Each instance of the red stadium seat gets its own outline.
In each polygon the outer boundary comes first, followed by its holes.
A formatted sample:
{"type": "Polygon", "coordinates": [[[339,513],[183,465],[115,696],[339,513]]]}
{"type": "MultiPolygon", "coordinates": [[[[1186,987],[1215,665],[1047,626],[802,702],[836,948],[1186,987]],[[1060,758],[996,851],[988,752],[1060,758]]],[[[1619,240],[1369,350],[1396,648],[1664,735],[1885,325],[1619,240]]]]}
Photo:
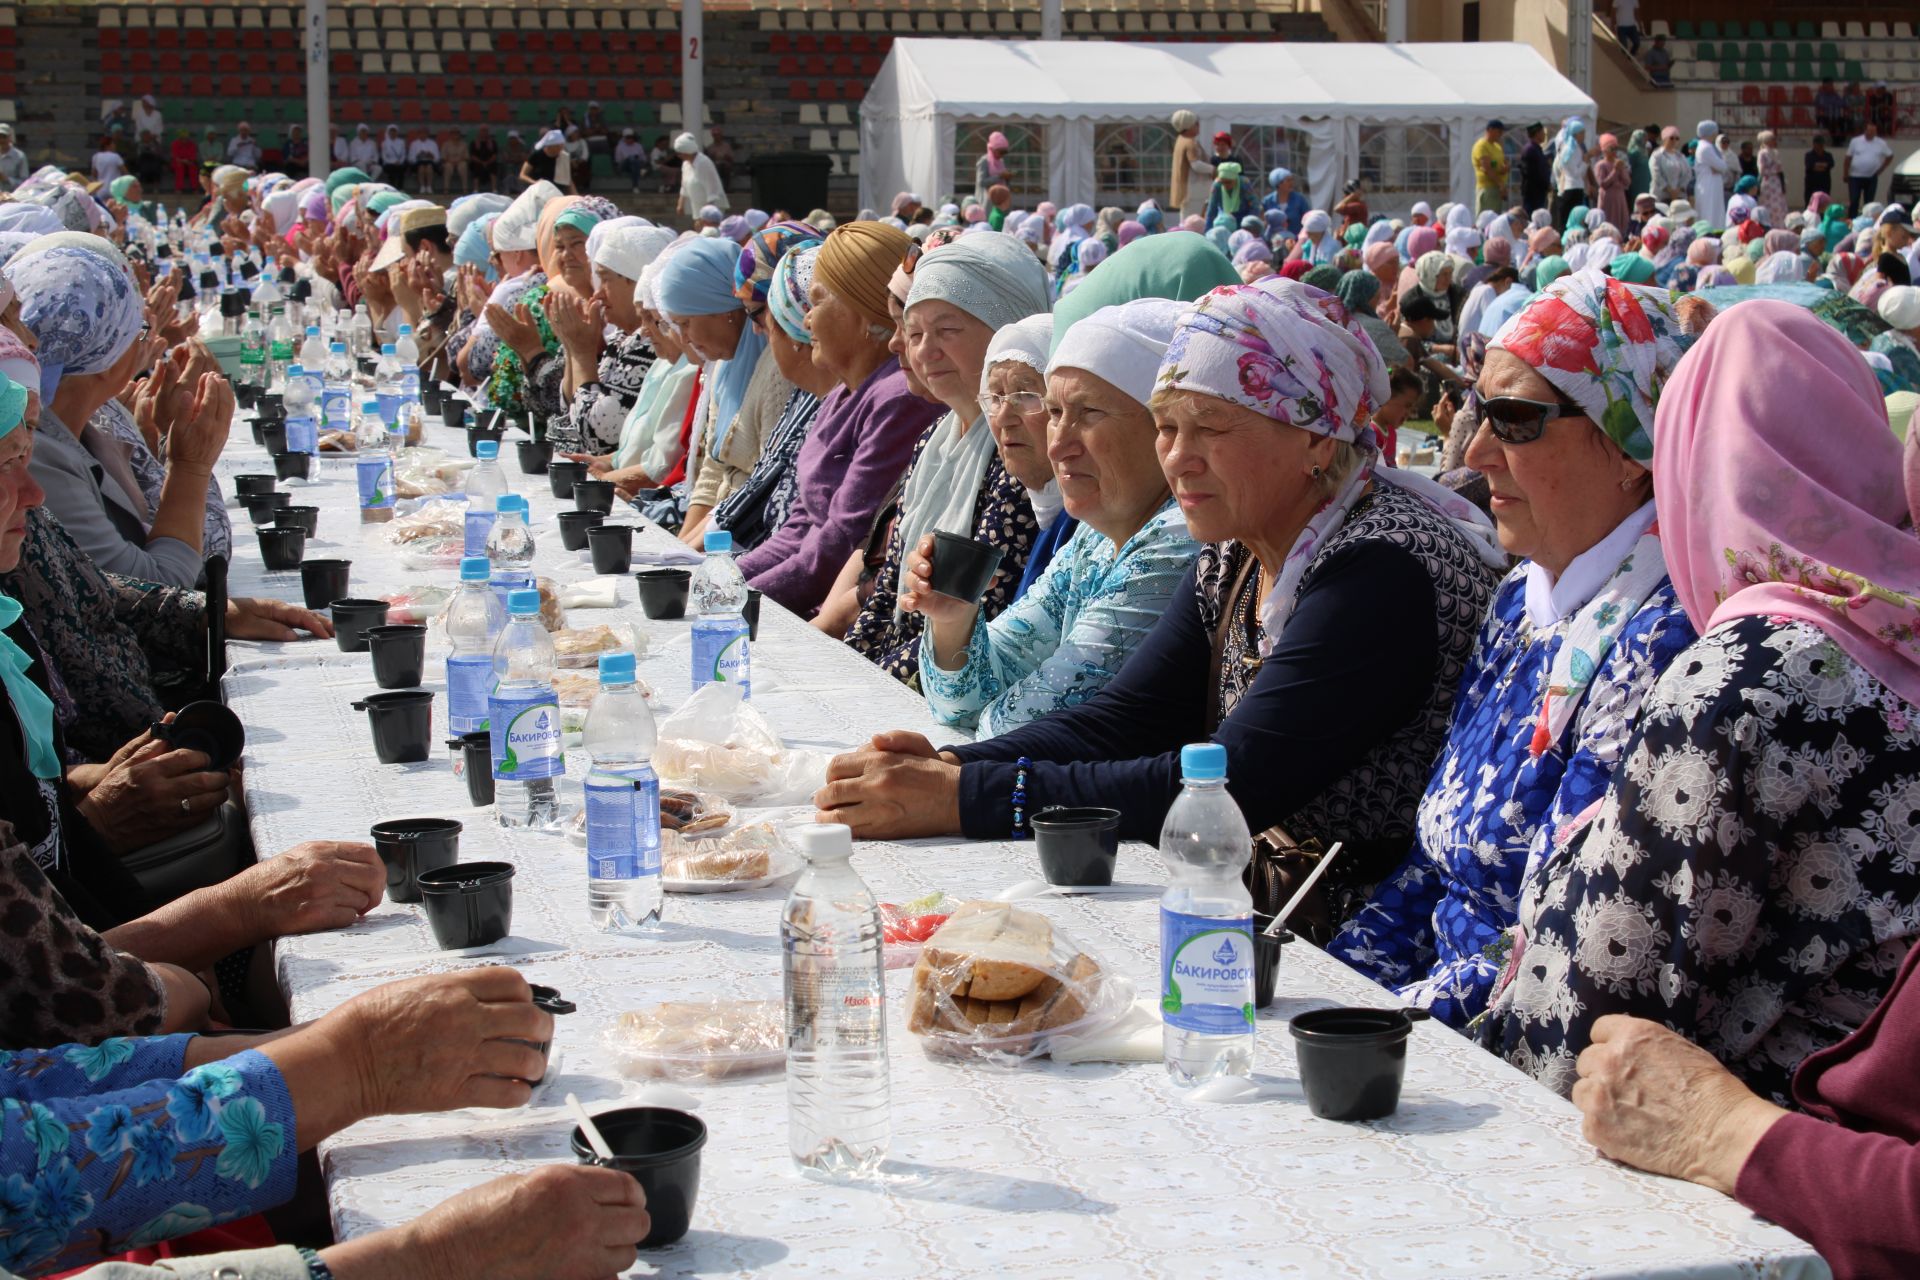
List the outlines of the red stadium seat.
{"type": "Polygon", "coordinates": [[[248,29],[240,31],[240,43],[242,48],[250,50],[262,49],[266,48],[266,32],[256,29],[248,29]]]}
{"type": "Polygon", "coordinates": [[[459,122],[464,125],[472,126],[483,123],[485,119],[485,104],[476,101],[468,100],[459,104],[459,122]]]}
{"type": "Polygon", "coordinates": [[[126,59],[116,50],[109,50],[103,49],[101,53],[101,70],[103,74],[117,74],[126,67],[126,59]]]}
{"type": "Polygon", "coordinates": [[[429,104],[429,119],[432,123],[441,124],[451,124],[454,118],[452,103],[446,99],[436,97],[429,104]]]}
{"type": "Polygon", "coordinates": [[[332,71],[337,74],[348,74],[354,71],[358,64],[353,54],[345,52],[332,54],[330,61],[332,71]]]}
{"type": "Polygon", "coordinates": [[[120,76],[103,72],[101,79],[101,91],[103,95],[111,97],[120,96],[126,93],[125,83],[120,76]]]}
{"type": "Polygon", "coordinates": [[[156,48],[164,50],[177,50],[181,45],[179,30],[172,28],[163,28],[151,33],[150,39],[156,48]]]}
{"type": "Polygon", "coordinates": [[[611,57],[604,53],[589,53],[583,62],[588,75],[597,77],[610,76],[614,74],[611,57]]]}
{"type": "Polygon", "coordinates": [[[622,101],[624,97],[623,83],[620,79],[612,77],[597,78],[593,83],[593,90],[595,98],[604,102],[622,101]]]}
{"type": "Polygon", "coordinates": [[[1762,87],[1756,84],[1749,83],[1742,87],[1741,96],[1741,101],[1743,105],[1759,106],[1764,104],[1764,96],[1762,87]]]}
{"type": "Polygon", "coordinates": [[[503,100],[495,100],[487,103],[486,118],[488,123],[496,125],[505,125],[511,122],[510,104],[503,100]]]}
{"type": "Polygon", "coordinates": [[[631,53],[634,48],[633,38],[631,34],[623,30],[602,33],[601,40],[610,53],[619,54],[631,53]]]}
{"type": "MultiPolygon", "coordinates": [[[[769,47],[769,52],[777,56],[787,53],[791,46],[791,42],[785,33],[776,33],[771,36],[769,47]]],[[[108,33],[103,29],[103,36],[108,33]]]]}
{"type": "Polygon", "coordinates": [[[470,73],[471,69],[470,57],[466,52],[454,51],[443,55],[444,64],[448,72],[455,75],[465,75],[470,73]]]}
{"type": "Polygon", "coordinates": [[[103,51],[111,49],[118,49],[121,45],[121,39],[122,33],[120,28],[100,28],[98,34],[100,47],[103,51]]]}
{"type": "Polygon", "coordinates": [[[805,80],[794,80],[788,84],[788,98],[799,101],[811,101],[814,97],[811,85],[805,80]]]}
{"type": "Polygon", "coordinates": [[[340,75],[335,78],[335,95],[342,99],[360,99],[364,94],[364,85],[362,79],[357,75],[340,75]]]}
{"type": "Polygon", "coordinates": [[[188,51],[184,59],[184,68],[190,74],[202,76],[212,75],[212,59],[206,52],[198,50],[188,51]]]}
{"type": "Polygon", "coordinates": [[[479,75],[495,76],[503,73],[503,61],[498,53],[488,52],[481,52],[472,55],[473,71],[479,75]]]}
{"type": "MultiPolygon", "coordinates": [[[[643,74],[649,77],[665,76],[671,74],[667,57],[657,54],[650,54],[641,58],[640,63],[643,74]]],[[[780,75],[789,76],[798,74],[797,65],[795,69],[779,71],[780,75]]],[[[782,59],[782,65],[789,61],[795,61],[791,59],[782,59]]]]}

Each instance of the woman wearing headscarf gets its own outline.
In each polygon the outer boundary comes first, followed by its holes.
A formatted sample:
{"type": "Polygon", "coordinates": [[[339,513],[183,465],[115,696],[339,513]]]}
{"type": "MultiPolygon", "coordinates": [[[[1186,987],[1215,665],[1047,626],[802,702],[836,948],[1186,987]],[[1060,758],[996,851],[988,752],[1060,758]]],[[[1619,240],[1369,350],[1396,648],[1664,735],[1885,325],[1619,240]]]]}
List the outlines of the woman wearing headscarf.
{"type": "Polygon", "coordinates": [[[524,404],[529,411],[546,419],[558,416],[566,406],[563,382],[567,364],[551,322],[547,300],[550,294],[566,295],[566,301],[590,299],[594,289],[592,266],[586,250],[586,240],[604,215],[584,197],[561,197],[549,200],[541,207],[534,240],[540,266],[539,278],[530,280],[511,309],[490,300],[486,310],[486,322],[501,343],[488,392],[496,408],[524,404]]]}
{"type": "Polygon", "coordinates": [[[679,247],[691,239],[690,233],[668,245],[640,271],[635,291],[636,321],[655,357],[622,424],[618,441],[609,454],[574,456],[587,459],[593,476],[612,481],[624,496],[633,497],[642,491],[664,488],[684,475],[684,459],[691,432],[691,415],[702,382],[700,358],[685,347],[683,337],[662,317],[654,287],[659,271],[679,247]]]}
{"type": "Polygon", "coordinates": [[[1299,238],[1294,249],[1294,255],[1309,265],[1331,264],[1342,243],[1334,233],[1332,216],[1325,211],[1315,209],[1307,212],[1302,219],[1299,238]]]}
{"type": "MultiPolygon", "coordinates": [[[[775,278],[785,291],[770,288],[769,307],[789,325],[803,324],[810,337],[811,362],[835,379],[794,462],[794,499],[788,516],[768,540],[739,559],[739,567],[752,586],[804,618],[820,610],[843,571],[856,580],[837,607],[840,633],[858,613],[859,554],[898,487],[917,442],[938,417],[939,407],[913,393],[906,373],[890,348],[895,329],[889,310],[889,282],[912,246],[906,235],[876,222],[852,222],[835,228],[818,249],[775,278]],[[804,298],[794,292],[805,281],[804,298]]],[[[975,236],[970,241],[1001,240],[1020,246],[1013,237],[975,236]]],[[[1018,248],[1037,272],[1043,270],[1023,246],[1018,248]]]]}
{"type": "MultiPolygon", "coordinates": [[[[8,275],[22,302],[22,320],[39,341],[41,425],[32,465],[35,478],[47,494],[46,506],[102,569],[173,586],[191,587],[201,578],[208,488],[233,409],[232,393],[216,370],[202,370],[189,382],[172,387],[157,409],[157,425],[166,438],[166,468],[158,502],[150,504],[132,466],[126,445],[92,423],[98,411],[123,390],[149,352],[142,338],[144,307],[129,273],[110,256],[118,251],[62,244],[21,254],[9,264],[8,275]]],[[[188,363],[162,365],[178,374],[188,363]]]]}
{"type": "Polygon", "coordinates": [[[1719,134],[1719,127],[1713,120],[1702,120],[1696,127],[1697,142],[1693,162],[1695,181],[1692,203],[1699,219],[1706,222],[1710,228],[1718,230],[1726,226],[1726,198],[1732,167],[1715,141],[1719,134]]]}
{"type": "Polygon", "coordinates": [[[1888,331],[1875,335],[1867,350],[1885,356],[1892,366],[1896,391],[1920,391],[1920,289],[1910,285],[1888,287],[1878,298],[1875,308],[1879,317],[1889,327],[1888,331]]]}
{"type": "Polygon", "coordinates": [[[1381,241],[1367,246],[1363,252],[1363,269],[1375,278],[1379,286],[1370,311],[1391,330],[1397,322],[1397,292],[1401,269],[1401,260],[1398,252],[1390,242],[1381,241]]]}
{"type": "Polygon", "coordinates": [[[1598,139],[1599,153],[1592,165],[1594,184],[1595,206],[1602,214],[1604,221],[1619,226],[1626,226],[1629,216],[1628,194],[1631,178],[1630,166],[1620,150],[1617,136],[1606,132],[1598,139]]]}
{"type": "Polygon", "coordinates": [[[1241,164],[1235,161],[1225,161],[1217,165],[1204,216],[1211,226],[1221,217],[1229,217],[1237,224],[1244,210],[1253,207],[1253,200],[1244,187],[1241,164]]]}
{"type": "Polygon", "coordinates": [[[1342,274],[1334,290],[1351,317],[1373,343],[1383,362],[1390,370],[1407,365],[1410,355],[1391,327],[1376,315],[1374,308],[1381,289],[1378,277],[1364,270],[1353,270],[1342,274]]]}
{"type": "Polygon", "coordinates": [[[595,225],[586,240],[596,288],[585,298],[570,291],[551,291],[542,303],[564,354],[565,371],[561,389],[567,407],[548,422],[548,436],[556,449],[597,455],[614,451],[656,355],[651,342],[640,324],[635,291],[641,272],[676,236],[670,231],[641,223],[640,219],[619,219],[595,225]]]}
{"type": "Polygon", "coordinates": [[[1292,281],[1270,279],[1213,291],[1185,311],[1158,371],[1152,402],[1161,468],[1202,552],[1157,625],[1118,674],[1093,698],[1003,735],[938,754],[918,734],[882,734],[869,750],[835,759],[815,806],[859,835],[886,838],[959,828],[974,839],[1026,834],[1026,814],[1059,804],[1119,807],[1124,839],[1154,839],[1179,788],[1181,745],[1211,739],[1227,748],[1229,786],[1253,829],[1282,825],[1296,839],[1347,842],[1347,852],[1324,880],[1333,922],[1401,857],[1412,834],[1414,806],[1444,735],[1456,688],[1501,560],[1485,518],[1454,497],[1380,464],[1370,417],[1388,395],[1388,375],[1371,343],[1335,299],[1292,281]]]}
{"type": "Polygon", "coordinates": [[[1038,527],[1026,489],[1006,468],[979,403],[987,345],[999,329],[1049,308],[1045,279],[1020,247],[994,235],[963,238],[921,259],[913,272],[902,331],[915,376],[949,411],[919,441],[907,470],[899,510],[875,587],[845,637],[852,647],[910,686],[916,682],[923,618],[900,609],[900,597],[911,586],[906,577],[909,553],[934,531],[958,533],[1002,550],[1001,576],[983,598],[982,611],[989,619],[1003,610],[1013,594],[1038,527]]]}
{"type": "Polygon", "coordinates": [[[1588,149],[1585,139],[1586,125],[1580,117],[1572,116],[1565,120],[1554,142],[1551,172],[1555,195],[1552,210],[1554,224],[1563,227],[1571,225],[1570,211],[1587,203],[1588,149]]]}
{"type": "Polygon", "coordinates": [[[1460,296],[1454,285],[1456,259],[1446,252],[1436,250],[1422,255],[1402,274],[1399,298],[1400,307],[1404,310],[1408,301],[1415,296],[1424,297],[1435,309],[1435,326],[1429,340],[1432,345],[1441,348],[1451,348],[1457,333],[1457,315],[1460,296]]]}
{"type": "Polygon", "coordinates": [[[1460,1030],[1484,1009],[1498,975],[1517,900],[1552,848],[1554,833],[1602,797],[1635,726],[1635,712],[1665,668],[1696,638],[1667,576],[1653,501],[1654,407],[1692,337],[1663,290],[1636,288],[1591,271],[1561,279],[1536,296],[1490,343],[1474,397],[1480,425],[1464,461],[1488,479],[1502,546],[1524,560],[1502,582],[1463,680],[1453,722],[1421,803],[1414,846],[1400,870],[1352,920],[1328,950],[1460,1030]]]}

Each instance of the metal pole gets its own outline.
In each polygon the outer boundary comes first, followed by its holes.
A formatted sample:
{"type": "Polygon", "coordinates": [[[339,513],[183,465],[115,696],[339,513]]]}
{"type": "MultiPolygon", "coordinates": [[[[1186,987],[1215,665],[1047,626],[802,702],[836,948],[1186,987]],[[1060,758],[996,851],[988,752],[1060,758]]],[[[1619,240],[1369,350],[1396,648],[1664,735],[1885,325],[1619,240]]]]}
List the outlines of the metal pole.
{"type": "Polygon", "coordinates": [[[306,0],[307,61],[307,130],[309,138],[309,172],[311,176],[324,178],[331,169],[330,98],[327,0],[306,0]]]}
{"type": "Polygon", "coordinates": [[[1568,54],[1568,78],[1583,92],[1592,95],[1592,39],[1593,11],[1592,0],[1568,0],[1567,10],[1568,16],[1567,40],[1568,54]]]}
{"type": "Polygon", "coordinates": [[[1405,43],[1407,39],[1407,0],[1386,0],[1385,7],[1384,36],[1387,43],[1405,43]]]}
{"type": "Polygon", "coordinates": [[[1044,40],[1057,41],[1061,39],[1063,29],[1061,0],[1042,0],[1042,36],[1044,40]]]}
{"type": "Polygon", "coordinates": [[[705,143],[703,106],[704,100],[703,70],[705,53],[703,37],[703,0],[682,0],[681,32],[683,93],[682,99],[683,127],[704,147],[705,143]]]}

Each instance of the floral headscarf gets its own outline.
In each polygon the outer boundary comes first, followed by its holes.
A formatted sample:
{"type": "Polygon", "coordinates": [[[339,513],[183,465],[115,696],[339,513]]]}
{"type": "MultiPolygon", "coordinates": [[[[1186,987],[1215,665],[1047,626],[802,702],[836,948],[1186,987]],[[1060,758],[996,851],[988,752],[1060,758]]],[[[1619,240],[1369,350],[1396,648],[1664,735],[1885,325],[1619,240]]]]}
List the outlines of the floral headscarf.
{"type": "Polygon", "coordinates": [[[772,317],[789,339],[797,343],[811,345],[812,337],[805,321],[811,305],[810,290],[819,246],[817,242],[791,245],[775,265],[767,290],[766,299],[772,317]]]}
{"type": "Polygon", "coordinates": [[[10,264],[8,274],[22,302],[22,321],[38,340],[37,357],[41,366],[40,392],[43,402],[50,402],[63,375],[96,373],[110,369],[138,337],[144,321],[144,303],[130,275],[107,254],[72,244],[61,244],[24,253],[10,264]]]}
{"type": "Polygon", "coordinates": [[[804,245],[821,243],[825,237],[816,229],[802,222],[785,221],[770,225],[751,235],[741,249],[734,273],[734,291],[743,304],[749,306],[767,303],[775,268],[784,255],[804,245]]]}
{"type": "Polygon", "coordinates": [[[1701,635],[1732,618],[1779,615],[1814,625],[1903,699],[1920,704],[1920,549],[1907,526],[1917,497],[1910,467],[1905,490],[1892,478],[1903,473],[1902,447],[1891,433],[1879,383],[1846,339],[1801,307],[1770,299],[1757,299],[1726,309],[1670,384],[1660,406],[1656,472],[1662,490],[1688,496],[1662,508],[1667,558],[1677,596],[1701,635]],[[1820,430],[1808,432],[1801,406],[1820,405],[1820,430]]]}
{"type": "Polygon", "coordinates": [[[1652,460],[1655,411],[1664,383],[1693,339],[1684,328],[1669,291],[1625,282],[1591,270],[1553,280],[1495,334],[1489,349],[1506,350],[1535,370],[1576,405],[1631,458],[1644,464],[1652,460]]]}

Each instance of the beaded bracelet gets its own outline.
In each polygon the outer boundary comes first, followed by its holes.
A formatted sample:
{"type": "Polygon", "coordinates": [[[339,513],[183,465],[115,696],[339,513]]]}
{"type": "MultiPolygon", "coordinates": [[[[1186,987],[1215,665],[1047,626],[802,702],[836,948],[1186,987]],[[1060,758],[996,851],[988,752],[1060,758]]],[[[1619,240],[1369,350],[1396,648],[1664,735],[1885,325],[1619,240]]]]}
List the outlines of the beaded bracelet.
{"type": "Polygon", "coordinates": [[[315,1250],[305,1247],[299,1247],[298,1252],[308,1268],[310,1280],[334,1280],[334,1275],[315,1250]]]}
{"type": "Polygon", "coordinates": [[[1026,788],[1032,763],[1030,758],[1022,756],[1016,760],[1016,775],[1011,797],[1013,808],[1012,838],[1018,840],[1030,838],[1031,833],[1026,826],[1025,812],[1027,803],[1027,793],[1026,788]]]}

